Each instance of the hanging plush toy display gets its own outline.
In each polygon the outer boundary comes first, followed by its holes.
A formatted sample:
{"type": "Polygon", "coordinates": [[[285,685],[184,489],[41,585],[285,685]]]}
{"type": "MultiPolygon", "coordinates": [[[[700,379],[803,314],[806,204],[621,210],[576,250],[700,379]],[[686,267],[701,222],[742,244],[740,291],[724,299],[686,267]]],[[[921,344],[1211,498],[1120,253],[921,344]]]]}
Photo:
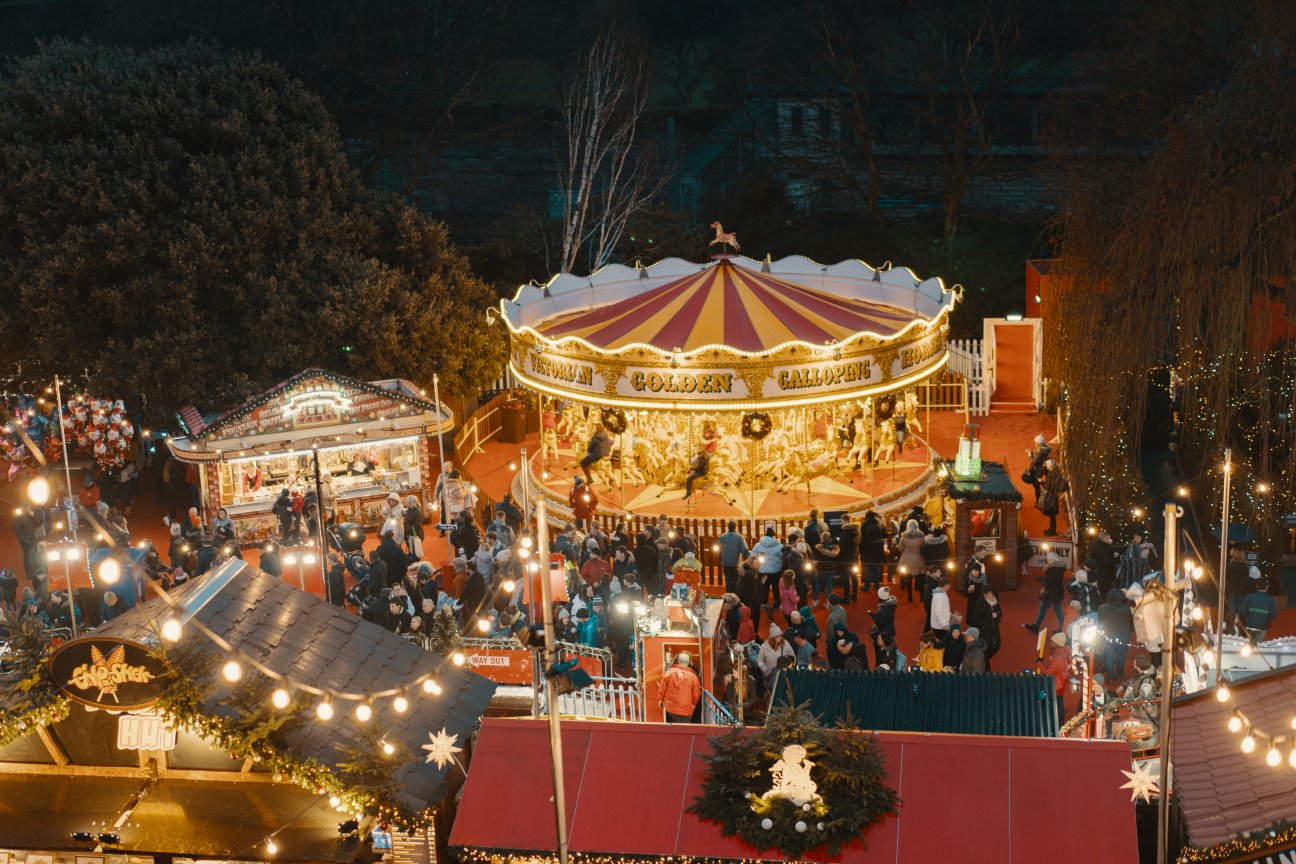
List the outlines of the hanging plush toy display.
{"type": "Polygon", "coordinates": [[[53,400],[20,396],[9,409],[10,417],[0,441],[0,456],[9,463],[8,478],[12,481],[25,469],[36,469],[40,460],[35,459],[32,449],[38,448],[46,463],[58,462],[62,457],[63,442],[67,441],[74,455],[93,456],[100,469],[120,468],[129,460],[136,430],[126,415],[124,401],[73,397],[66,400],[64,413],[61,417],[53,400]]]}

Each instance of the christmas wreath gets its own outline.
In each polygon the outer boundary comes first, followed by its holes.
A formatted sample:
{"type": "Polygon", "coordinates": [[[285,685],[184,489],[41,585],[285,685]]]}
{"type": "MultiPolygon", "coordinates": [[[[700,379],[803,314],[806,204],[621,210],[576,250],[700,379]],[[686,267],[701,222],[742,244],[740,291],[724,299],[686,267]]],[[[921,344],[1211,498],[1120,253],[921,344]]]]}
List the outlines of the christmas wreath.
{"type": "Polygon", "coordinates": [[[879,420],[885,420],[889,419],[894,415],[896,407],[896,397],[892,394],[886,394],[878,399],[876,405],[876,418],[879,420]]]}
{"type": "Polygon", "coordinates": [[[602,420],[602,424],[606,430],[614,435],[619,435],[626,431],[628,425],[626,415],[620,408],[601,408],[602,420]]]}
{"type": "Polygon", "coordinates": [[[812,850],[826,847],[832,857],[888,814],[897,812],[899,801],[895,791],[886,786],[883,759],[874,737],[843,724],[833,729],[824,728],[804,706],[776,708],[769,713],[765,726],[754,732],[738,728],[710,739],[709,767],[700,795],[689,809],[702,819],[719,824],[724,837],[736,836],[758,850],[774,849],[793,860],[812,850]]]}
{"type": "Polygon", "coordinates": [[[741,422],[741,436],[745,439],[760,441],[772,431],[772,422],[770,416],[763,412],[751,412],[743,415],[741,422]]]}

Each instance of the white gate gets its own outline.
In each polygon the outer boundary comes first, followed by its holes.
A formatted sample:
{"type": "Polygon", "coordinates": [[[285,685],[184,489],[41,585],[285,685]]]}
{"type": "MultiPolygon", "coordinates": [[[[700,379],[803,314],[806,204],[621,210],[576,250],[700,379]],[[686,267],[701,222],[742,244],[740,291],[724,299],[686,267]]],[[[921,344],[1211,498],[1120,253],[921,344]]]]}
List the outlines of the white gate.
{"type": "Polygon", "coordinates": [[[989,398],[991,390],[986,379],[982,340],[952,340],[948,341],[949,360],[948,369],[961,377],[967,382],[967,399],[969,413],[974,416],[983,416],[989,414],[989,398]]]}

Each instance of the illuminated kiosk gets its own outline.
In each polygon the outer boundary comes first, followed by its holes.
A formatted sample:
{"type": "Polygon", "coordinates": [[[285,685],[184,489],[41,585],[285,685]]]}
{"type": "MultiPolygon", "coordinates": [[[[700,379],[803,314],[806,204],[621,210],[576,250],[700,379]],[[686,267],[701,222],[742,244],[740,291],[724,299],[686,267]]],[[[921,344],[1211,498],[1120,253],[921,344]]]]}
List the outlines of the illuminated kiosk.
{"type": "Polygon", "coordinates": [[[173,455],[182,462],[198,464],[203,517],[209,520],[224,507],[246,545],[278,536],[277,522],[270,509],[283,487],[302,495],[314,488],[316,454],[321,478],[332,486],[339,521],[377,527],[382,521],[381,509],[390,493],[415,497],[426,515],[440,464],[436,437],[453,429],[455,416],[444,404],[437,406],[410,382],[400,379],[366,382],[326,370],[307,369],[215,418],[204,419],[193,407],[182,410],[178,416],[187,435],[167,440],[173,455]]]}
{"type": "Polygon", "coordinates": [[[587,443],[600,426],[613,436],[611,457],[592,466],[595,489],[607,518],[738,519],[750,523],[801,517],[811,508],[857,512],[922,504],[933,485],[932,452],[915,438],[921,424],[918,386],[941,373],[947,362],[948,317],[960,294],[935,278],[922,280],[906,268],[878,270],[854,259],[827,266],[796,255],[773,262],[723,255],[702,264],[671,258],[641,270],[613,264],[585,278],[561,273],[544,285],[526,285],[499,307],[511,337],[510,369],[520,383],[540,397],[541,441],[529,464],[531,488],[549,494],[560,519],[587,443]],[[684,482],[699,451],[706,451],[707,473],[695,483],[706,492],[685,499],[684,482]],[[903,454],[893,447],[896,414],[905,414],[910,438],[903,454]]]}

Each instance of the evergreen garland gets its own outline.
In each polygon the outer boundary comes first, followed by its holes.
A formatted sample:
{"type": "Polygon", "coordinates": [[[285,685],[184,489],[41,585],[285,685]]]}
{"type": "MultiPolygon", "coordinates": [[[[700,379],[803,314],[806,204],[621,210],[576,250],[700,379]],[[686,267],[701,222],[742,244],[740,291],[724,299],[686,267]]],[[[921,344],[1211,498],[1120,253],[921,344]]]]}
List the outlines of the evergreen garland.
{"type": "Polygon", "coordinates": [[[875,738],[852,727],[848,721],[841,721],[835,729],[825,729],[803,705],[793,708],[782,706],[770,711],[765,727],[753,732],[737,728],[711,738],[710,767],[700,795],[689,809],[703,819],[719,824],[724,837],[736,836],[760,851],[775,849],[792,860],[825,846],[831,856],[839,855],[846,844],[856,839],[888,814],[897,812],[899,801],[895,791],[886,786],[883,760],[875,738]],[[805,747],[821,801],[799,807],[784,798],[763,799],[760,794],[771,786],[770,768],[790,743],[805,747]]]}
{"type": "Polygon", "coordinates": [[[461,636],[454,614],[448,606],[443,605],[436,610],[432,623],[426,635],[428,649],[442,657],[448,656],[460,646],[461,636]]]}

